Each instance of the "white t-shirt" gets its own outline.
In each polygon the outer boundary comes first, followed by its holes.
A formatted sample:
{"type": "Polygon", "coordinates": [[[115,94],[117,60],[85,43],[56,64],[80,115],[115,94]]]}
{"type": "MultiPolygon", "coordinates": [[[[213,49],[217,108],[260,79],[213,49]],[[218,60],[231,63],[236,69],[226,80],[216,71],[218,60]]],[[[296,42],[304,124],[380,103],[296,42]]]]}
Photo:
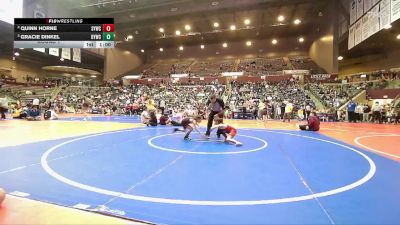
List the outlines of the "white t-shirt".
{"type": "Polygon", "coordinates": [[[49,110],[51,113],[51,118],[50,116],[49,120],[54,120],[59,118],[55,111],[53,110],[49,110]]]}
{"type": "Polygon", "coordinates": [[[141,115],[141,121],[142,123],[146,123],[149,122],[150,118],[149,119],[149,115],[147,111],[143,111],[141,115]]]}
{"type": "Polygon", "coordinates": [[[40,102],[39,99],[35,98],[37,99],[33,99],[33,101],[32,105],[37,106],[38,106],[40,102]]]}
{"type": "Polygon", "coordinates": [[[376,104],[372,107],[372,111],[376,112],[380,112],[382,109],[383,108],[379,105],[376,105],[376,104]]]}
{"type": "Polygon", "coordinates": [[[183,118],[183,117],[181,113],[177,113],[173,115],[172,120],[173,121],[178,123],[182,123],[181,122],[183,118]]]}
{"type": "Polygon", "coordinates": [[[165,101],[163,99],[160,103],[160,107],[165,107],[165,101]]]}
{"type": "Polygon", "coordinates": [[[7,109],[8,109],[8,102],[7,98],[0,98],[0,107],[7,109]]]}

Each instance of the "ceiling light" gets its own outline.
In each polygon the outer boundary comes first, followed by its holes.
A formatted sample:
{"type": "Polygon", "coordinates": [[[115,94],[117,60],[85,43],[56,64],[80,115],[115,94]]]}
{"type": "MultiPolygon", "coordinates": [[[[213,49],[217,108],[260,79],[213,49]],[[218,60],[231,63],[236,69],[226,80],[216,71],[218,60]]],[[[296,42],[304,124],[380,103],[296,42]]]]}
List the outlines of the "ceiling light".
{"type": "Polygon", "coordinates": [[[19,56],[20,54],[17,52],[14,53],[15,56],[19,56]]]}
{"type": "Polygon", "coordinates": [[[400,34],[398,34],[396,38],[399,39],[400,39],[400,34]]]}
{"type": "Polygon", "coordinates": [[[144,53],[144,49],[141,49],[141,52],[144,53]]]}
{"type": "Polygon", "coordinates": [[[185,30],[189,31],[190,29],[191,31],[191,26],[189,25],[185,25],[185,30]]]}
{"type": "Polygon", "coordinates": [[[277,20],[280,22],[282,22],[286,19],[285,18],[283,15],[279,15],[281,16],[278,16],[277,20]]]}
{"type": "Polygon", "coordinates": [[[60,61],[64,61],[64,58],[60,58],[60,61]]]}
{"type": "Polygon", "coordinates": [[[223,43],[222,47],[223,46],[225,49],[227,47],[227,43],[223,43]]]}
{"type": "Polygon", "coordinates": [[[275,44],[273,45],[277,44],[278,41],[275,39],[273,39],[272,42],[272,44],[275,44]]]}
{"type": "Polygon", "coordinates": [[[133,39],[133,35],[129,35],[128,34],[127,39],[133,39]]]}
{"type": "Polygon", "coordinates": [[[203,49],[204,49],[204,45],[201,45],[200,48],[203,49]]]}
{"type": "Polygon", "coordinates": [[[383,27],[385,29],[389,29],[393,27],[391,26],[393,25],[389,24],[383,27]]]}
{"type": "Polygon", "coordinates": [[[175,34],[179,36],[181,34],[180,30],[176,30],[175,34]]]}
{"type": "Polygon", "coordinates": [[[301,20],[300,19],[296,19],[295,21],[294,19],[294,24],[297,25],[301,23],[301,20]]]}
{"type": "Polygon", "coordinates": [[[343,58],[344,57],[340,56],[338,58],[339,61],[343,60],[343,58]]]}
{"type": "Polygon", "coordinates": [[[218,22],[214,22],[213,26],[216,28],[219,27],[219,23],[218,22]]]}
{"type": "Polygon", "coordinates": [[[230,30],[236,30],[236,26],[235,25],[231,25],[230,28],[230,30]]]}
{"type": "Polygon", "coordinates": [[[159,32],[164,33],[164,28],[159,28],[159,32]]]}
{"type": "Polygon", "coordinates": [[[94,75],[89,76],[92,78],[96,78],[98,76],[94,75]]]}
{"type": "Polygon", "coordinates": [[[245,25],[249,25],[250,23],[250,19],[245,19],[244,22],[245,25]]]}
{"type": "Polygon", "coordinates": [[[159,51],[162,52],[163,52],[163,48],[160,48],[159,51]]]}
{"type": "Polygon", "coordinates": [[[302,37],[301,37],[297,40],[301,43],[304,42],[304,38],[302,37]]]}
{"type": "Polygon", "coordinates": [[[181,51],[184,49],[183,46],[180,46],[179,49],[181,51]]]}
{"type": "Polygon", "coordinates": [[[252,44],[252,42],[251,41],[247,41],[246,44],[247,46],[251,46],[252,44]]]}

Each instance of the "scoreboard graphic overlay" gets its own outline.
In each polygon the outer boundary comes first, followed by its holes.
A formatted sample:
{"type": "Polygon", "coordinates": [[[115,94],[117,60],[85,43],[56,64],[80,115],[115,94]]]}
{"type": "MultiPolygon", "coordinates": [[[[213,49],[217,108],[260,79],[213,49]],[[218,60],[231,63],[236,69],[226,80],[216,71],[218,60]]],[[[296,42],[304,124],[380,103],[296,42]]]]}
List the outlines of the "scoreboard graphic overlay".
{"type": "Polygon", "coordinates": [[[114,48],[114,18],[34,18],[14,18],[14,48],[114,48]]]}

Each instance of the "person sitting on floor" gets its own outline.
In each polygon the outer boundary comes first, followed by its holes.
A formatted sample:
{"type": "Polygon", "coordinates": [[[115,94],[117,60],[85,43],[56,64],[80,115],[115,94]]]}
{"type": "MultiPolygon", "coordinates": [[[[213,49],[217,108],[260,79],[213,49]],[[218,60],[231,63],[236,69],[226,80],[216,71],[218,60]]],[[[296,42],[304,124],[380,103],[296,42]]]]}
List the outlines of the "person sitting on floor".
{"type": "Polygon", "coordinates": [[[165,114],[161,116],[159,120],[159,124],[162,125],[166,125],[170,123],[170,121],[169,117],[165,114]]]}
{"type": "Polygon", "coordinates": [[[157,124],[157,119],[156,115],[155,110],[151,110],[149,114],[150,119],[149,120],[148,125],[151,126],[157,126],[158,122],[157,124]]]}
{"type": "Polygon", "coordinates": [[[40,111],[37,105],[33,105],[35,106],[32,106],[32,108],[28,110],[27,120],[32,121],[37,121],[41,120],[40,111]]]}
{"type": "Polygon", "coordinates": [[[141,122],[146,125],[148,125],[150,118],[149,114],[146,108],[144,108],[143,112],[141,114],[141,122]]]}
{"type": "Polygon", "coordinates": [[[312,112],[310,115],[309,119],[308,117],[308,123],[305,125],[298,125],[298,126],[300,130],[313,131],[319,131],[320,127],[320,121],[318,117],[315,112],[312,112]]]}
{"type": "Polygon", "coordinates": [[[56,112],[52,109],[48,109],[50,110],[46,110],[46,112],[44,114],[44,119],[47,120],[58,120],[59,118],[58,114],[56,114],[56,112]]]}

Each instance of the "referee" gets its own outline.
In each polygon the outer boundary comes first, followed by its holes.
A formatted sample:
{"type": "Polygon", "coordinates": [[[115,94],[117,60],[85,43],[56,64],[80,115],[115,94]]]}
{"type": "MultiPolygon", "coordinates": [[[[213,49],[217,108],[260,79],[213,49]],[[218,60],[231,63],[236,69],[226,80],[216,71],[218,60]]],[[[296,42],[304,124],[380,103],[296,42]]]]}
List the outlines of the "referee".
{"type": "MultiPolygon", "coordinates": [[[[210,136],[210,130],[212,126],[214,118],[215,115],[220,114],[218,115],[223,115],[223,113],[225,105],[222,99],[216,97],[216,95],[211,95],[210,99],[208,100],[206,104],[207,104],[208,108],[210,111],[208,118],[207,130],[205,134],[206,136],[210,136]]],[[[223,118],[223,116],[219,116],[222,118],[223,118]]]]}

